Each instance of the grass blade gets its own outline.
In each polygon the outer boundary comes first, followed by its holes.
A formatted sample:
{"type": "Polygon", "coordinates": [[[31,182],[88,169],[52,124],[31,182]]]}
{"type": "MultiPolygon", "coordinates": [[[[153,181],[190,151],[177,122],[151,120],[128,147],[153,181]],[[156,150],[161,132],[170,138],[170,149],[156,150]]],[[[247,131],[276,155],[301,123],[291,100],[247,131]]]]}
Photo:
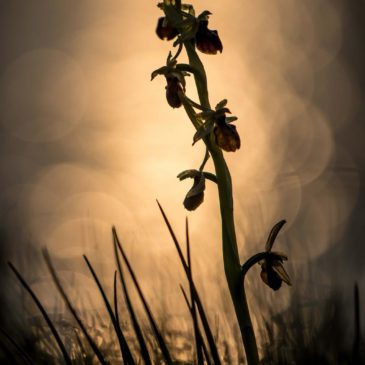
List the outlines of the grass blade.
{"type": "Polygon", "coordinates": [[[159,330],[155,320],[145,298],[135,275],[135,274],[123,249],[116,232],[115,227],[112,228],[114,243],[117,247],[122,256],[134,284],[136,288],[152,328],[157,341],[160,347],[161,352],[165,360],[168,365],[172,365],[173,363],[169,351],[165,342],[159,330]]]}
{"type": "Polygon", "coordinates": [[[192,290],[200,316],[201,320],[205,333],[209,346],[213,360],[215,365],[220,365],[221,363],[218,352],[211,329],[210,328],[206,315],[199,296],[194,283],[190,275],[188,266],[184,257],[179,243],[175,235],[171,225],[162,207],[158,201],[157,202],[160,210],[174,243],[185,272],[189,281],[192,285],[192,290]]]}
{"type": "MultiPolygon", "coordinates": [[[[0,331],[2,334],[6,339],[16,350],[20,355],[21,356],[23,361],[26,361],[26,364],[32,365],[36,365],[30,357],[18,344],[15,340],[2,329],[0,329],[0,331]]],[[[9,359],[11,360],[11,363],[18,364],[20,360],[14,355],[13,350],[10,350],[8,346],[9,344],[1,338],[0,339],[0,347],[3,351],[4,355],[9,359]]],[[[4,360],[1,356],[1,361],[4,360]]]]}
{"type": "Polygon", "coordinates": [[[89,334],[85,326],[78,315],[62,286],[53,265],[50,257],[47,250],[43,248],[43,256],[45,260],[46,264],[54,282],[66,305],[70,312],[73,316],[87,340],[94,353],[102,365],[108,365],[108,363],[89,334]]]}
{"type": "Polygon", "coordinates": [[[0,357],[1,361],[5,360],[4,359],[3,355],[4,355],[6,359],[7,363],[11,363],[15,365],[18,365],[19,363],[18,359],[15,358],[13,353],[12,352],[2,340],[0,340],[0,351],[1,349],[0,354],[3,356],[0,357]],[[1,354],[1,351],[3,353],[1,354]]]}
{"type": "Polygon", "coordinates": [[[117,286],[117,271],[114,272],[114,273],[113,287],[114,309],[115,316],[117,323],[121,324],[120,323],[118,308],[118,303],[117,286]]]}
{"type": "Polygon", "coordinates": [[[60,349],[63,356],[64,360],[67,365],[73,365],[60,336],[58,332],[43,306],[34,292],[27,283],[11,262],[8,262],[9,267],[14,273],[22,285],[30,295],[41,313],[52,333],[60,349]]]}
{"type": "Polygon", "coordinates": [[[111,306],[103,288],[97,275],[91,264],[85,254],[83,257],[93,277],[102,296],[105,305],[111,320],[118,339],[119,344],[123,359],[126,364],[134,365],[135,363],[131,352],[123,333],[119,322],[117,322],[111,306]]]}
{"type": "Polygon", "coordinates": [[[360,348],[361,332],[360,307],[360,303],[359,288],[357,283],[355,281],[354,290],[354,321],[355,334],[354,338],[353,347],[352,359],[354,364],[359,364],[360,362],[360,348]]]}
{"type": "MultiPolygon", "coordinates": [[[[203,351],[207,364],[207,365],[211,365],[211,362],[209,353],[201,333],[199,326],[197,326],[196,333],[198,340],[203,351]]],[[[180,284],[180,288],[182,292],[186,303],[190,313],[192,316],[192,307],[189,303],[189,301],[186,293],[183,287],[180,284]]],[[[202,363],[200,364],[204,364],[204,360],[202,358],[202,363]]]]}
{"type": "Polygon", "coordinates": [[[138,322],[137,317],[133,308],[128,291],[125,280],[120,260],[117,246],[114,242],[114,251],[118,269],[119,275],[123,290],[124,296],[127,306],[131,319],[132,323],[138,342],[140,346],[141,355],[146,365],[150,365],[152,364],[151,360],[146,343],[143,336],[142,331],[138,322]]]}
{"type": "MultiPolygon", "coordinates": [[[[197,361],[198,365],[202,365],[204,363],[202,350],[202,346],[198,332],[199,328],[198,327],[198,321],[196,313],[196,308],[194,294],[193,296],[192,280],[189,280],[189,288],[190,292],[191,304],[190,310],[193,322],[195,342],[196,348],[197,361]]],[[[191,261],[190,248],[189,229],[188,220],[186,217],[186,225],[185,223],[186,232],[187,257],[188,265],[189,275],[192,279],[192,270],[191,261]]]]}
{"type": "Polygon", "coordinates": [[[36,365],[31,358],[19,344],[7,333],[4,329],[0,328],[0,331],[2,334],[14,347],[21,355],[28,364],[32,365],[36,365]]]}

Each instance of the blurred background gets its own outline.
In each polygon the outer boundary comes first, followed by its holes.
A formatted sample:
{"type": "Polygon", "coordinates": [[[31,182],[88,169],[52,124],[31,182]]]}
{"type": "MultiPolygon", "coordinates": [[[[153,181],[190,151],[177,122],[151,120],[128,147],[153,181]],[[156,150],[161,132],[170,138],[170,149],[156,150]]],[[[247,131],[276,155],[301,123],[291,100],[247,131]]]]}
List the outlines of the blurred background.
{"type": "MultiPolygon", "coordinates": [[[[193,128],[182,109],[172,110],[165,101],[165,82],[162,77],[150,82],[151,71],[164,65],[171,43],[160,41],[155,34],[156,21],[161,14],[154,1],[52,1],[36,0],[31,2],[0,0],[0,210],[2,305],[2,321],[8,323],[22,306],[18,288],[5,263],[11,260],[29,280],[36,292],[50,310],[59,300],[40,257],[41,247],[47,247],[74,299],[89,294],[83,309],[101,307],[101,301],[80,255],[87,254],[108,288],[112,285],[114,262],[110,227],[115,225],[152,305],[158,313],[164,313],[167,305],[173,323],[186,326],[186,312],[178,284],[184,281],[172,243],[154,199],[160,200],[180,239],[184,242],[184,218],[189,215],[194,274],[211,317],[219,320],[221,333],[229,333],[233,319],[224,277],[221,250],[219,209],[215,185],[208,184],[204,204],[195,212],[187,213],[181,204],[192,181],[179,182],[175,175],[184,170],[199,167],[205,152],[201,142],[192,147],[193,128]]],[[[217,56],[200,55],[207,72],[212,106],[226,97],[231,112],[239,118],[236,124],[242,140],[241,150],[226,156],[233,177],[237,231],[242,260],[262,249],[272,225],[283,218],[288,222],[278,238],[276,249],[289,255],[288,271],[294,284],[274,293],[259,280],[259,266],[249,274],[250,299],[256,324],[262,319],[270,320],[270,311],[281,313],[289,308],[294,295],[307,305],[325,297],[335,289],[341,292],[350,334],[353,329],[353,287],[356,280],[360,289],[360,302],[365,300],[365,250],[363,241],[365,205],[365,155],[363,151],[365,132],[365,2],[340,0],[217,1],[195,0],[196,13],[211,10],[210,28],[218,30],[225,49],[217,56]]],[[[186,94],[196,100],[194,84],[189,79],[186,94]]]]}

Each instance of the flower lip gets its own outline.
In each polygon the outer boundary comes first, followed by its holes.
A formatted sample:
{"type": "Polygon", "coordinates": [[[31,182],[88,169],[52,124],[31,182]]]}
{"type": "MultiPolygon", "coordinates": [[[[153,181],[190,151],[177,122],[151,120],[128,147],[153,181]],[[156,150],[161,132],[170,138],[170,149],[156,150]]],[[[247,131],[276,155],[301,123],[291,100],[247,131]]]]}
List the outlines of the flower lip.
{"type": "Polygon", "coordinates": [[[292,285],[289,276],[286,271],[283,265],[283,260],[287,260],[287,255],[277,252],[269,252],[268,257],[260,262],[259,263],[261,266],[261,271],[260,275],[265,284],[266,284],[275,291],[281,288],[282,282],[284,282],[290,286],[292,285]]]}
{"type": "Polygon", "coordinates": [[[157,24],[156,31],[157,36],[162,40],[166,40],[169,41],[175,38],[179,33],[177,29],[171,26],[168,22],[166,17],[160,17],[157,24]]]}
{"type": "Polygon", "coordinates": [[[235,125],[231,124],[227,124],[225,120],[225,115],[224,115],[217,119],[216,124],[214,128],[214,132],[216,144],[222,149],[227,152],[234,152],[241,147],[241,143],[240,138],[235,125]]]}
{"type": "Polygon", "coordinates": [[[179,95],[180,91],[182,93],[184,92],[183,87],[180,82],[179,78],[173,75],[167,75],[166,78],[167,83],[166,88],[166,98],[168,102],[169,105],[173,108],[179,108],[182,104],[182,102],[179,95]]]}
{"type": "Polygon", "coordinates": [[[196,45],[197,49],[206,54],[217,54],[218,50],[221,54],[223,50],[222,43],[216,30],[210,30],[208,27],[208,20],[203,18],[203,19],[199,21],[198,29],[195,37],[196,41],[196,45]]]}

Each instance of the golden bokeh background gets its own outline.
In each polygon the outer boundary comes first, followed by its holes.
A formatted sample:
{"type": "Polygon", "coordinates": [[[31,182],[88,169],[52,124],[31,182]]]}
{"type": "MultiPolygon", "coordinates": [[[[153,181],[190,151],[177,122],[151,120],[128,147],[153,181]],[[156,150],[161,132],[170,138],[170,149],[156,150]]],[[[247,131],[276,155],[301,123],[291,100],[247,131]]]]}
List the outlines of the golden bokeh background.
{"type": "MultiPolygon", "coordinates": [[[[172,110],[165,101],[163,77],[150,82],[150,72],[163,65],[172,44],[160,41],[154,33],[157,19],[161,14],[154,1],[35,1],[30,2],[0,2],[1,45],[0,104],[1,173],[0,198],[3,229],[10,240],[3,256],[26,264],[40,295],[52,307],[52,299],[44,288],[46,276],[38,273],[35,263],[26,257],[28,250],[38,251],[46,245],[61,268],[61,273],[66,279],[72,272],[74,282],[84,290],[92,290],[93,284],[83,265],[81,255],[86,253],[102,274],[106,284],[111,285],[114,268],[111,239],[111,225],[116,226],[146,290],[150,292],[153,305],[163,309],[162,296],[178,315],[184,312],[178,285],[182,278],[175,252],[155,202],[158,198],[183,242],[185,215],[189,217],[195,275],[209,310],[230,312],[223,275],[218,204],[215,187],[208,183],[204,204],[195,212],[187,214],[181,203],[192,182],[179,182],[176,175],[183,170],[198,167],[204,154],[202,143],[192,147],[193,129],[182,109],[172,110]]],[[[211,10],[210,27],[218,30],[224,46],[223,53],[216,56],[201,55],[207,73],[212,106],[227,97],[230,110],[239,118],[236,123],[243,145],[238,152],[226,155],[234,182],[236,220],[240,250],[243,258],[262,249],[269,230],[278,220],[285,218],[288,222],[277,243],[277,250],[289,252],[294,284],[302,280],[302,270],[310,261],[313,269],[322,272],[321,281],[331,286],[336,279],[330,274],[343,257],[341,284],[351,283],[363,275],[359,259],[365,254],[353,241],[362,233],[353,214],[363,210],[363,171],[361,145],[364,126],[359,123],[364,103],[364,90],[349,60],[352,53],[345,40],[351,39],[356,11],[343,1],[233,0],[228,2],[195,0],[193,5],[198,13],[206,9],[211,10]],[[354,223],[358,230],[351,239],[348,232],[354,223]],[[348,254],[343,245],[348,241],[353,251],[348,254]]],[[[273,295],[262,289],[272,306],[283,308],[293,286],[273,295]]],[[[196,100],[194,84],[189,79],[186,93],[196,100]]],[[[255,268],[249,279],[255,282],[260,268],[255,268]]],[[[94,292],[92,306],[99,300],[94,292]]]]}

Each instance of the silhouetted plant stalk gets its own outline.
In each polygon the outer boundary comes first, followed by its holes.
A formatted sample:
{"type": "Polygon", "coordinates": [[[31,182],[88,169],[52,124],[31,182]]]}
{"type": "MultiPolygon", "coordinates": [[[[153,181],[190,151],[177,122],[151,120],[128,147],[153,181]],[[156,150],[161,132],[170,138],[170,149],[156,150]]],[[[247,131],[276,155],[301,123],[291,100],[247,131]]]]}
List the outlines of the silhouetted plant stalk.
{"type": "Polygon", "coordinates": [[[166,98],[169,105],[175,109],[183,106],[189,118],[196,130],[193,140],[193,144],[202,140],[207,148],[201,167],[184,171],[177,176],[181,180],[188,178],[193,179],[193,185],[186,195],[183,204],[187,210],[194,210],[203,202],[206,179],[217,184],[219,196],[222,227],[222,243],[225,274],[234,306],[242,337],[247,359],[248,365],[259,365],[259,359],[254,331],[251,320],[244,287],[244,279],[247,272],[254,264],[261,263],[261,276],[264,282],[274,290],[279,289],[283,281],[290,285],[290,280],[282,264],[287,258],[285,255],[271,251],[275,238],[285,222],[281,221],[272,228],[264,251],[253,256],[242,265],[239,255],[235,231],[232,186],[231,176],[222,151],[234,152],[240,148],[241,142],[236,126],[231,123],[238,119],[233,116],[226,116],[231,112],[227,107],[227,99],[221,101],[212,109],[208,96],[207,77],[202,63],[198,55],[197,50],[204,53],[213,55],[223,51],[223,46],[217,31],[208,29],[210,11],[204,11],[196,17],[193,5],[182,4],[180,0],[165,0],[157,6],[164,12],[164,16],[159,18],[156,31],[160,39],[169,41],[175,39],[173,46],[178,48],[174,56],[170,51],[165,65],[152,72],[151,79],[162,74],[166,80],[166,98]],[[185,77],[193,75],[199,98],[199,102],[192,101],[186,94],[186,86],[185,77]],[[215,174],[204,171],[205,165],[210,156],[215,168],[215,174]],[[188,57],[189,64],[177,62],[184,48],[188,57]]]}

